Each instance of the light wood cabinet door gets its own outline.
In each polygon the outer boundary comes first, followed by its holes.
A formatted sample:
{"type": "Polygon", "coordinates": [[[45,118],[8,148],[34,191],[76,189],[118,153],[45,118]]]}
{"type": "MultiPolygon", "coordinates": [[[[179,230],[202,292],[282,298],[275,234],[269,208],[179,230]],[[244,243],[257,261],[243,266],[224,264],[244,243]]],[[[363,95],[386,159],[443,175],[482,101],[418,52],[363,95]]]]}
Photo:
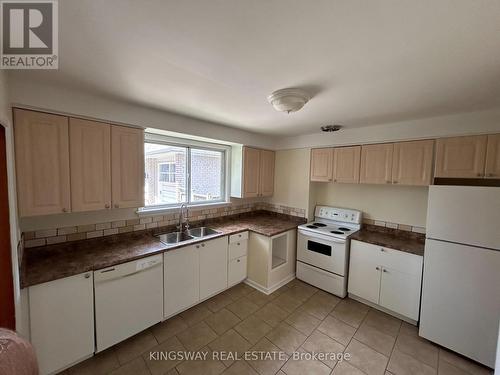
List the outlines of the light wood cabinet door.
{"type": "Polygon", "coordinates": [[[500,134],[493,135],[487,135],[487,150],[486,157],[485,176],[488,178],[500,178],[500,134]]]}
{"type": "Polygon", "coordinates": [[[15,135],[15,147],[18,201],[19,214],[21,217],[69,212],[71,211],[70,196],[69,145],[68,138],[68,117],[18,109],[14,109],[15,135]]]}
{"type": "Polygon", "coordinates": [[[137,129],[123,126],[111,125],[111,146],[112,174],[112,196],[113,208],[140,207],[144,206],[144,133],[142,129],[137,129]]]}
{"type": "Polygon", "coordinates": [[[359,183],[360,164],[361,146],[355,146],[353,147],[342,147],[334,149],[333,166],[333,181],[340,183],[359,183]]]}
{"type": "Polygon", "coordinates": [[[485,159],[487,142],[487,136],[467,136],[463,137],[444,138],[436,140],[436,152],[435,177],[460,178],[480,178],[484,176],[485,159]]]}
{"type": "Polygon", "coordinates": [[[109,124],[73,118],[70,118],[70,148],[71,194],[72,212],[106,209],[111,208],[111,127],[109,124]]]}
{"type": "Polygon", "coordinates": [[[373,145],[366,145],[362,146],[361,153],[360,183],[373,184],[388,184],[392,183],[392,171],[393,149],[393,144],[375,144],[373,145]]]}
{"type": "Polygon", "coordinates": [[[333,169],[333,148],[324,148],[320,149],[312,149],[311,152],[310,177],[310,181],[314,181],[327,182],[332,181],[333,169]]]}
{"type": "Polygon", "coordinates": [[[259,187],[260,181],[260,150],[248,147],[243,147],[243,197],[255,197],[259,196],[260,191],[259,187]]]}
{"type": "Polygon", "coordinates": [[[200,275],[200,300],[203,300],[227,288],[228,282],[228,237],[226,236],[220,238],[208,241],[195,245],[195,247],[199,249],[200,275]]]}
{"type": "Polygon", "coordinates": [[[405,142],[395,143],[394,146],[392,176],[392,183],[403,185],[417,185],[426,186],[431,184],[432,176],[432,168],[433,150],[434,140],[424,140],[422,141],[405,142]]]}
{"type": "Polygon", "coordinates": [[[275,157],[275,152],[267,150],[261,150],[260,153],[260,196],[268,197],[273,195],[274,191],[274,179],[275,157]]]}

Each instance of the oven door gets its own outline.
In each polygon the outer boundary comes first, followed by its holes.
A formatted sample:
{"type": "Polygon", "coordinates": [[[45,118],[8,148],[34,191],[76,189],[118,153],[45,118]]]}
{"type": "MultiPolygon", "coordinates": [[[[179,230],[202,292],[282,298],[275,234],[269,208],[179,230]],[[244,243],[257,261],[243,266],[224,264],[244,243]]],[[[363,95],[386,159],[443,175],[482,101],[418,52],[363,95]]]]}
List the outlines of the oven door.
{"type": "Polygon", "coordinates": [[[297,260],[336,274],[342,276],[346,276],[347,258],[347,250],[346,241],[342,239],[338,239],[328,236],[316,233],[309,232],[305,230],[298,230],[297,253],[297,260]]]}

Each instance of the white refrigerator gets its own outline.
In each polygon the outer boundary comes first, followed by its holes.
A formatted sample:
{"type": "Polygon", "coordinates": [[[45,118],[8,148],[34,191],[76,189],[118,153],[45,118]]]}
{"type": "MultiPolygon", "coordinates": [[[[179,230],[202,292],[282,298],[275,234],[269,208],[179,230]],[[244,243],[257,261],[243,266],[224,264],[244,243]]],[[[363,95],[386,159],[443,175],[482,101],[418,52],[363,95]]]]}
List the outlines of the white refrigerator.
{"type": "Polygon", "coordinates": [[[423,286],[419,335],[494,369],[499,328],[500,312],[500,187],[430,186],[427,219],[427,235],[424,257],[423,286]]]}

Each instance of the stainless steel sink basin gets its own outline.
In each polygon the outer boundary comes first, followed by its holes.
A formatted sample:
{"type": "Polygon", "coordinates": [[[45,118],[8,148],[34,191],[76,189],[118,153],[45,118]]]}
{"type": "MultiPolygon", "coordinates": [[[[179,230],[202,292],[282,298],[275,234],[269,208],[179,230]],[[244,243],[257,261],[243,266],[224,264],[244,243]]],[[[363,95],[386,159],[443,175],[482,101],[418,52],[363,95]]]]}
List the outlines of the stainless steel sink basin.
{"type": "Polygon", "coordinates": [[[173,246],[178,244],[190,242],[214,235],[220,233],[220,232],[208,227],[201,227],[195,228],[182,232],[172,232],[170,233],[157,235],[161,242],[169,246],[173,246]]]}
{"type": "Polygon", "coordinates": [[[174,232],[170,233],[158,235],[160,241],[168,245],[174,245],[183,242],[189,241],[194,239],[194,236],[191,235],[185,232],[174,232]]]}
{"type": "Polygon", "coordinates": [[[220,232],[208,227],[197,227],[199,228],[195,228],[188,230],[188,234],[192,236],[197,238],[209,236],[217,234],[221,233],[220,232]]]}

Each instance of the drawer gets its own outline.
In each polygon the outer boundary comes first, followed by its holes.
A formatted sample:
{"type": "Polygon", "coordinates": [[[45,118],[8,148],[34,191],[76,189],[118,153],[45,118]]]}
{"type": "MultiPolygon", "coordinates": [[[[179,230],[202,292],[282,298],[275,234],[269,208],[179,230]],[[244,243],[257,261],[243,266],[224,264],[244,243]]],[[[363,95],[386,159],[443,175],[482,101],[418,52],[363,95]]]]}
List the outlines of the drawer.
{"type": "Polygon", "coordinates": [[[248,238],[248,231],[244,231],[246,232],[242,232],[235,234],[229,236],[229,243],[232,243],[240,241],[247,240],[248,238]]]}
{"type": "Polygon", "coordinates": [[[238,258],[242,256],[247,256],[248,240],[242,240],[237,242],[231,243],[229,245],[229,260],[238,258]]]}
{"type": "Polygon", "coordinates": [[[242,256],[242,257],[235,259],[230,260],[228,264],[228,286],[232,286],[244,280],[247,276],[247,256],[242,256]]]}

